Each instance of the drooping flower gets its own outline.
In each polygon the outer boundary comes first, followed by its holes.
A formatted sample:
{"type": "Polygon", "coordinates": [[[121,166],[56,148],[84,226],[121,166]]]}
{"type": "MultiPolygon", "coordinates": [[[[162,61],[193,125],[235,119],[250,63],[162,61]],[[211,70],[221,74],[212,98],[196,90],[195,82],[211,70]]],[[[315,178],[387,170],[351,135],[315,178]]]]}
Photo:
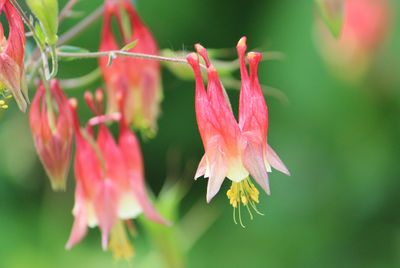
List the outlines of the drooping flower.
{"type": "MultiPolygon", "coordinates": [[[[114,112],[119,110],[117,97],[120,93],[126,96],[126,101],[122,110],[128,123],[139,129],[144,130],[147,135],[151,135],[155,133],[157,126],[156,122],[159,115],[160,105],[162,97],[162,93],[159,62],[135,58],[120,57],[113,60],[110,67],[107,58],[102,58],[99,62],[107,88],[108,98],[108,112],[114,112]]],[[[116,37],[112,31],[111,22],[113,16],[116,17],[121,34],[123,43],[128,44],[137,41],[136,45],[127,51],[144,53],[154,55],[158,55],[158,47],[151,33],[141,20],[133,6],[128,0],[106,0],[105,3],[103,27],[100,47],[100,51],[120,50],[122,45],[118,44],[116,37]],[[123,20],[124,15],[129,18],[129,22],[123,20]]]]}
{"type": "Polygon", "coordinates": [[[391,16],[389,2],[386,0],[344,0],[344,13],[342,30],[340,35],[336,40],[319,19],[316,24],[316,41],[322,55],[327,62],[340,77],[349,80],[356,80],[364,75],[368,69],[371,61],[374,55],[384,42],[389,32],[391,16]]]}
{"type": "Polygon", "coordinates": [[[50,94],[52,107],[49,108],[46,99],[46,92],[45,87],[41,84],[38,89],[32,103],[29,114],[31,128],[35,146],[40,159],[50,179],[53,190],[65,190],[67,177],[70,163],[73,132],[72,116],[68,100],[60,87],[58,82],[53,80],[50,86],[50,94]]]}
{"type": "Polygon", "coordinates": [[[239,41],[237,48],[239,56],[242,82],[239,107],[239,123],[235,120],[228,97],[218,77],[217,71],[209,60],[206,49],[199,45],[195,46],[198,53],[204,60],[207,69],[208,79],[207,91],[204,85],[198,56],[194,52],[186,58],[194,71],[196,79],[195,107],[198,126],[205,150],[205,154],[200,163],[195,178],[203,176],[208,178],[207,199],[208,203],[216,195],[226,177],[233,182],[227,194],[233,207],[236,208],[242,204],[247,208],[252,207],[256,210],[255,205],[258,201],[258,191],[251,181],[250,176],[269,194],[268,174],[271,170],[271,166],[284,173],[289,174],[288,170],[276,154],[267,143],[268,113],[265,101],[258,79],[258,64],[263,56],[259,53],[251,52],[247,57],[250,67],[250,76],[248,73],[245,61],[246,41],[245,37],[239,41]]]}
{"type": "MultiPolygon", "coordinates": [[[[128,242],[126,231],[122,221],[135,218],[143,212],[148,218],[160,223],[165,223],[164,219],[154,210],[147,196],[145,188],[141,156],[139,146],[134,135],[127,127],[123,117],[113,117],[101,115],[101,105],[94,103],[90,94],[86,94],[86,100],[96,116],[89,121],[88,126],[84,129],[80,128],[76,112],[74,118],[76,138],[75,174],[76,180],[75,204],[73,212],[76,219],[66,248],[71,248],[85,236],[88,227],[99,226],[102,233],[102,249],[110,248],[117,257],[130,258],[133,254],[133,248],[128,242]],[[108,120],[121,120],[119,144],[118,145],[104,123],[108,120]],[[95,138],[93,128],[95,124],[100,124],[97,138],[95,138]]],[[[95,97],[99,100],[103,99],[98,90],[95,97]]],[[[76,102],[72,106],[76,108],[76,102]]]]}
{"type": "MultiPolygon", "coordinates": [[[[9,34],[7,39],[5,36],[3,27],[0,22],[0,93],[4,96],[8,96],[10,92],[15,99],[20,109],[25,112],[27,107],[28,100],[27,89],[24,76],[24,68],[25,38],[24,26],[21,18],[18,12],[9,0],[0,0],[0,16],[4,10],[4,12],[9,26],[9,34]]],[[[0,108],[7,108],[4,100],[1,99],[0,108]]]]}

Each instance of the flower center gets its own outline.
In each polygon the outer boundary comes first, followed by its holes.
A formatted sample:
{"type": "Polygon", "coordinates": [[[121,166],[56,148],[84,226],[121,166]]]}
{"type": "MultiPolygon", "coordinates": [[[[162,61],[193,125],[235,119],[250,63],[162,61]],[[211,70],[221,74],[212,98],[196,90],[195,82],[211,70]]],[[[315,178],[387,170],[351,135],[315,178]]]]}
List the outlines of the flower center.
{"type": "Polygon", "coordinates": [[[111,231],[110,235],[109,248],[112,251],[114,259],[118,260],[123,259],[127,260],[128,262],[134,255],[134,250],[133,246],[129,240],[126,229],[123,223],[123,221],[119,220],[115,223],[115,224],[111,231]]]}
{"type": "Polygon", "coordinates": [[[0,80],[0,110],[4,110],[8,109],[8,100],[12,98],[12,95],[8,94],[8,93],[4,84],[0,80]]]}
{"type": "Polygon", "coordinates": [[[251,219],[253,219],[252,209],[258,214],[263,215],[262,213],[257,210],[256,206],[259,202],[259,192],[255,186],[252,182],[248,176],[247,178],[239,182],[233,182],[230,188],[227,192],[227,196],[230,201],[230,203],[233,207],[233,217],[235,224],[237,224],[236,217],[236,210],[238,210],[238,214],[240,225],[244,228],[241,216],[241,206],[243,205],[247,210],[249,214],[251,219]]]}

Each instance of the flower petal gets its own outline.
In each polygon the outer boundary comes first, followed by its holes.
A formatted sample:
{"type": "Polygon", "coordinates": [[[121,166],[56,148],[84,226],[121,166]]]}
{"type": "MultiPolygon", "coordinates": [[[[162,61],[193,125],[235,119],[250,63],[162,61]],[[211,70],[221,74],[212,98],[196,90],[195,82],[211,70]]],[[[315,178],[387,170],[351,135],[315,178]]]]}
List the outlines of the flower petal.
{"type": "Polygon", "coordinates": [[[246,146],[243,152],[243,161],[244,165],[254,179],[264,190],[270,196],[270,189],[269,184],[268,173],[264,162],[264,158],[263,147],[259,145],[254,142],[249,141],[246,146]]]}
{"type": "Polygon", "coordinates": [[[95,207],[96,215],[99,221],[99,225],[102,233],[102,246],[103,250],[106,250],[108,246],[108,237],[111,230],[113,226],[117,219],[117,191],[113,184],[109,179],[105,179],[101,184],[95,197],[94,202],[95,207]]]}
{"type": "Polygon", "coordinates": [[[75,205],[73,210],[75,218],[72,230],[70,236],[66,245],[66,249],[70,249],[76,244],[80,242],[82,238],[86,235],[87,231],[87,214],[85,206],[85,202],[83,194],[83,190],[79,182],[77,183],[75,194],[75,205]]]}
{"type": "Polygon", "coordinates": [[[289,171],[283,162],[272,148],[270,145],[267,145],[266,159],[271,166],[277,170],[285,174],[290,176],[290,172],[289,171]]]}
{"type": "Polygon", "coordinates": [[[121,124],[121,131],[119,139],[119,145],[122,151],[126,163],[128,168],[130,186],[134,193],[135,197],[139,203],[145,215],[150,219],[157,222],[162,224],[166,224],[167,222],[154,208],[151,203],[146,191],[145,181],[144,178],[143,161],[138,140],[132,131],[131,132],[123,121],[121,124]]]}
{"type": "Polygon", "coordinates": [[[200,162],[195,175],[194,179],[197,180],[199,177],[204,176],[207,168],[207,162],[206,155],[203,155],[203,156],[200,162]]]}
{"type": "Polygon", "coordinates": [[[210,165],[210,171],[207,188],[207,194],[206,198],[208,203],[211,202],[212,198],[218,193],[223,182],[226,176],[227,169],[226,165],[225,160],[218,144],[218,143],[206,152],[210,165]]]}

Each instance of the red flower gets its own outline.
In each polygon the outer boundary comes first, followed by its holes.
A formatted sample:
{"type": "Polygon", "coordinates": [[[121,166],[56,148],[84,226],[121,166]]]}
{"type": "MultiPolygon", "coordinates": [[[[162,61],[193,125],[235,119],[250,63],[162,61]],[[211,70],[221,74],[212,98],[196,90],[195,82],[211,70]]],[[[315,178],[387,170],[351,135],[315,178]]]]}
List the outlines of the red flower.
{"type": "Polygon", "coordinates": [[[9,91],[14,97],[19,107],[22,111],[26,111],[28,99],[27,94],[27,89],[24,78],[24,61],[23,63],[25,48],[25,39],[24,26],[21,18],[18,12],[8,0],[0,0],[0,16],[4,10],[9,27],[9,34],[8,39],[5,37],[2,25],[0,23],[0,92],[9,91]]]}
{"type": "MultiPolygon", "coordinates": [[[[124,118],[100,115],[102,108],[100,103],[94,104],[91,95],[87,93],[86,98],[90,108],[98,115],[89,121],[88,127],[84,130],[80,128],[78,119],[75,112],[76,153],[75,164],[75,175],[77,184],[75,196],[75,204],[73,212],[76,219],[66,248],[70,248],[81,240],[86,234],[87,226],[92,227],[99,225],[102,233],[102,243],[103,249],[108,249],[110,233],[113,242],[109,246],[128,241],[125,236],[121,238],[121,230],[112,232],[117,228],[121,228],[120,220],[133,219],[143,212],[147,217],[160,223],[165,223],[164,219],[153,208],[147,196],[144,180],[142,161],[139,145],[134,134],[130,131],[125,122],[124,118]],[[117,144],[104,122],[108,120],[121,120],[120,129],[119,144],[117,144]],[[94,138],[92,127],[100,123],[97,139],[94,138]],[[117,233],[118,235],[113,237],[112,233],[117,233]]],[[[97,100],[102,100],[102,95],[97,91],[97,100]]],[[[126,235],[123,228],[122,233],[126,235]]],[[[72,106],[76,108],[76,103],[72,106]]]]}
{"type": "Polygon", "coordinates": [[[50,108],[47,106],[45,89],[43,85],[40,85],[33,100],[29,115],[31,128],[35,146],[41,161],[49,177],[54,190],[65,190],[70,161],[72,140],[73,133],[72,116],[68,101],[57,81],[52,81],[50,91],[54,107],[50,108]],[[55,110],[59,111],[56,114],[55,110]]]}
{"type": "Polygon", "coordinates": [[[344,5],[344,13],[343,24],[341,34],[336,40],[321,22],[317,21],[316,33],[318,38],[317,41],[323,57],[335,70],[342,77],[351,80],[357,79],[363,76],[366,72],[375,53],[383,43],[388,35],[391,15],[389,1],[385,0],[345,0],[344,5]]]}
{"type": "Polygon", "coordinates": [[[232,111],[228,97],[219,79],[216,71],[208,57],[206,49],[196,44],[196,50],[204,60],[206,64],[208,77],[208,86],[206,90],[203,83],[198,56],[192,52],[187,58],[194,71],[196,79],[195,109],[199,129],[205,150],[205,154],[200,163],[195,178],[202,176],[208,177],[207,202],[211,200],[219,190],[223,181],[226,177],[232,181],[232,188],[227,192],[232,204],[235,208],[241,203],[246,206],[258,202],[258,192],[249,179],[250,174],[269,195],[268,172],[271,171],[270,165],[284,173],[289,174],[287,169],[273,150],[267,145],[268,113],[266,104],[258,80],[258,64],[263,56],[259,53],[249,53],[247,57],[250,65],[250,75],[248,74],[245,63],[246,39],[242,38],[237,45],[240,62],[242,85],[240,94],[239,115],[239,123],[237,123],[232,111]]]}
{"type": "MultiPolygon", "coordinates": [[[[108,59],[103,57],[100,61],[100,66],[107,86],[108,100],[108,109],[110,113],[119,110],[117,98],[118,94],[122,94],[126,96],[126,100],[122,111],[124,114],[128,123],[133,123],[134,127],[144,130],[149,130],[153,133],[156,129],[156,123],[159,113],[159,107],[162,96],[160,76],[160,66],[159,62],[135,58],[117,58],[113,60],[111,66],[108,66],[108,59]]],[[[158,47],[151,33],[141,20],[131,3],[127,0],[106,0],[102,34],[100,47],[99,51],[104,51],[117,50],[121,48],[114,35],[111,28],[111,20],[114,15],[117,20],[124,44],[131,43],[137,41],[136,46],[128,51],[157,55],[158,53],[158,47]],[[122,11],[129,17],[129,24],[127,28],[122,19],[122,11]]]]}

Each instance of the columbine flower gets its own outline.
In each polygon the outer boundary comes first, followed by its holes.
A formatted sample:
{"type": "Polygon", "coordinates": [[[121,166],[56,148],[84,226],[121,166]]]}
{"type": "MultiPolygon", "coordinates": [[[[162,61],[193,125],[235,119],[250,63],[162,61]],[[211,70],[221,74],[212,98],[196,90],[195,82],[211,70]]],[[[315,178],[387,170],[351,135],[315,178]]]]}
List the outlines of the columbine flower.
{"type": "Polygon", "coordinates": [[[216,195],[226,177],[232,181],[232,185],[227,194],[233,207],[240,209],[241,204],[250,210],[250,206],[257,212],[256,205],[259,201],[259,192],[251,181],[250,176],[264,189],[266,193],[270,194],[268,179],[268,174],[271,170],[271,166],[284,173],[289,174],[288,170],[273,150],[267,143],[268,117],[268,111],[258,79],[258,65],[262,57],[260,53],[249,53],[247,57],[250,65],[250,76],[247,71],[245,62],[246,40],[244,36],[239,42],[237,47],[240,61],[242,84],[240,95],[239,114],[239,123],[237,123],[232,111],[228,97],[218,77],[217,72],[209,60],[206,49],[199,45],[195,46],[198,53],[204,60],[207,69],[208,79],[208,86],[206,91],[203,83],[198,56],[193,53],[186,58],[194,71],[196,79],[195,107],[198,126],[205,150],[205,154],[200,163],[195,176],[196,179],[201,176],[208,178],[207,199],[208,203],[216,195]]]}
{"type": "MultiPolygon", "coordinates": [[[[9,27],[9,33],[8,38],[5,37],[2,25],[0,23],[0,92],[2,95],[7,97],[9,91],[13,95],[19,107],[22,111],[26,111],[28,99],[27,94],[27,89],[24,78],[24,62],[25,40],[24,25],[18,12],[8,0],[0,0],[0,16],[4,10],[9,27]]],[[[8,108],[4,100],[0,100],[0,108],[8,108]]]]}
{"type": "Polygon", "coordinates": [[[39,86],[31,106],[29,115],[31,128],[35,146],[41,161],[51,182],[53,190],[65,190],[70,161],[73,132],[72,116],[68,101],[57,81],[51,81],[50,93],[52,107],[48,107],[48,103],[46,100],[46,90],[42,84],[39,86]]]}
{"type": "MultiPolygon", "coordinates": [[[[86,129],[81,129],[76,113],[74,117],[76,142],[75,174],[76,180],[75,204],[73,212],[76,219],[66,248],[71,248],[85,236],[87,230],[87,226],[92,227],[99,225],[102,233],[102,245],[103,249],[111,248],[116,257],[130,258],[133,254],[133,248],[128,242],[126,231],[122,221],[135,218],[143,212],[149,218],[160,223],[166,223],[163,219],[154,209],[148,199],[145,188],[141,155],[135,136],[127,127],[123,117],[117,116],[108,116],[101,115],[102,108],[98,101],[96,105],[90,94],[86,94],[86,99],[91,109],[98,115],[90,120],[86,129]],[[121,126],[119,144],[116,143],[111,133],[104,123],[108,120],[121,120],[121,126]],[[100,124],[97,139],[94,137],[92,128],[96,124],[100,124]]],[[[103,98],[99,90],[96,94],[96,99],[102,101],[103,98]]],[[[76,110],[76,102],[72,101],[72,107],[76,110]]]]}
{"type": "Polygon", "coordinates": [[[390,8],[387,0],[345,0],[344,5],[344,19],[341,34],[338,39],[335,39],[321,22],[317,20],[316,34],[318,45],[324,58],[335,70],[339,74],[344,78],[351,79],[356,79],[362,76],[367,70],[370,64],[372,57],[385,40],[387,36],[390,24],[390,8]]]}
{"type": "MultiPolygon", "coordinates": [[[[135,58],[117,58],[113,60],[110,67],[106,58],[100,59],[100,66],[107,86],[108,98],[108,106],[109,112],[113,112],[118,111],[118,105],[117,96],[122,93],[127,98],[122,111],[124,114],[128,123],[142,130],[149,131],[148,135],[154,134],[156,127],[156,121],[158,117],[160,103],[162,96],[160,76],[160,66],[159,62],[146,60],[135,58]]],[[[137,41],[137,44],[128,52],[137,52],[155,55],[158,55],[158,47],[151,33],[143,23],[129,0],[106,0],[102,33],[100,51],[120,50],[121,46],[117,42],[111,28],[111,20],[112,16],[116,17],[122,36],[123,42],[127,44],[137,41]],[[130,19],[128,24],[121,18],[124,14],[130,19]]]]}

